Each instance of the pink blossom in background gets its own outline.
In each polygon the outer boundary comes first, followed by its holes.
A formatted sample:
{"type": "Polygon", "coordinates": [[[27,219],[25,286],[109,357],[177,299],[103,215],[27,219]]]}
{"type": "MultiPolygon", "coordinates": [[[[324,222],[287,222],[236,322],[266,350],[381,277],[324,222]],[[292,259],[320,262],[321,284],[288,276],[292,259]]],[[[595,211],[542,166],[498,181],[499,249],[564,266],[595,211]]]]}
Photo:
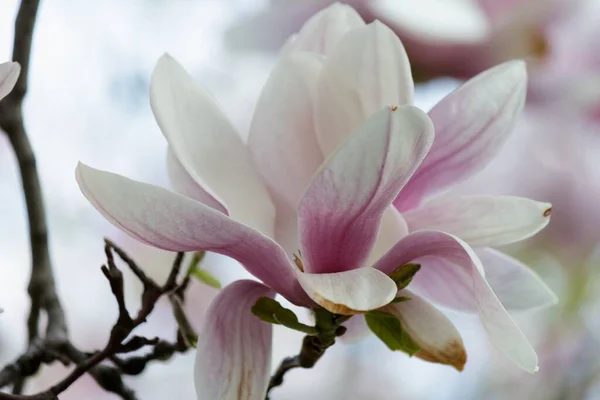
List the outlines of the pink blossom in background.
{"type": "MultiPolygon", "coordinates": [[[[596,118],[600,115],[600,55],[597,44],[600,9],[599,3],[594,0],[446,0],[351,0],[344,2],[355,7],[366,21],[380,20],[394,30],[402,40],[411,61],[413,74],[418,81],[447,76],[465,79],[502,62],[518,58],[527,60],[531,78],[532,101],[543,100],[565,103],[575,103],[596,118]]],[[[263,11],[254,15],[242,16],[228,33],[230,45],[235,48],[275,50],[313,14],[334,1],[295,1],[271,0],[263,11]]]]}
{"type": "MultiPolygon", "coordinates": [[[[366,21],[380,20],[394,30],[402,40],[412,63],[414,75],[420,79],[428,79],[439,76],[452,76],[460,78],[468,78],[499,63],[517,58],[525,58],[536,65],[544,55],[549,45],[545,29],[565,9],[563,0],[421,0],[352,0],[343,2],[355,7],[366,21]]],[[[316,1],[296,2],[272,0],[263,12],[240,20],[229,33],[230,43],[237,48],[277,48],[277,44],[296,30],[298,26],[320,9],[324,8],[335,1],[316,1]]]]}
{"type": "Polygon", "coordinates": [[[521,257],[535,257],[531,252],[541,251],[551,254],[564,266],[567,274],[585,267],[587,263],[594,262],[595,249],[600,242],[600,221],[596,206],[600,200],[600,168],[597,162],[597,155],[600,150],[600,137],[597,133],[600,127],[595,121],[584,118],[577,110],[543,105],[530,105],[516,128],[516,133],[509,141],[506,147],[487,169],[477,176],[463,183],[455,190],[460,193],[498,193],[550,200],[554,206],[552,223],[543,233],[528,242],[518,251],[521,257]]]}
{"type": "MultiPolygon", "coordinates": [[[[600,37],[600,2],[592,0],[580,0],[566,10],[563,17],[557,19],[547,27],[546,32],[550,46],[549,52],[544,58],[544,62],[535,70],[530,83],[530,97],[532,101],[548,108],[559,110],[570,109],[579,114],[582,119],[588,119],[600,124],[600,46],[598,46],[598,37],[600,37]]],[[[598,128],[588,127],[590,133],[597,132],[598,128]]]]}
{"type": "Polygon", "coordinates": [[[354,315],[382,307],[398,316],[421,350],[417,356],[463,368],[466,356],[460,335],[451,322],[429,302],[478,314],[492,342],[519,366],[528,371],[537,370],[537,356],[490,286],[492,284],[510,309],[529,309],[553,304],[555,296],[534,273],[508,257],[485,247],[520,241],[540,231],[549,221],[550,204],[514,197],[476,197],[427,201],[430,196],[470,176],[489,161],[506,139],[522,107],[526,85],[525,66],[520,62],[507,63],[482,73],[440,102],[428,115],[412,105],[413,87],[408,60],[401,42],[391,30],[377,21],[368,25],[348,6],[334,5],[312,18],[286,47],[267,82],[256,107],[247,144],[242,141],[209,94],[196,83],[175,60],[166,54],[158,61],[151,83],[151,102],[155,117],[169,144],[168,170],[176,193],[79,164],[76,174],[81,189],[88,199],[109,221],[144,243],[171,251],[209,250],[237,259],[250,273],[265,283],[242,279],[226,287],[213,302],[199,336],[196,375],[198,399],[233,398],[243,383],[249,399],[263,399],[270,370],[271,328],[248,312],[259,297],[281,294],[294,304],[310,308],[319,305],[337,314],[354,315]],[[423,265],[409,293],[411,301],[388,305],[397,294],[396,283],[387,276],[399,266],[415,261],[423,265]],[[489,284],[482,263],[471,244],[492,264],[489,284]]]}

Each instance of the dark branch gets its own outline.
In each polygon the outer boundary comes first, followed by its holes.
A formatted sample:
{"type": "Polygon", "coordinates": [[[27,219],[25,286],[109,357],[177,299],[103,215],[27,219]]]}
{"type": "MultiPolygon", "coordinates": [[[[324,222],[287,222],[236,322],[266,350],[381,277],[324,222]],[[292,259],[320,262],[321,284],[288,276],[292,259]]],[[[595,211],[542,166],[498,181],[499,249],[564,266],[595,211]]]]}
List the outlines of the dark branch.
{"type": "Polygon", "coordinates": [[[126,400],[135,400],[136,396],[133,391],[124,385],[121,375],[136,375],[142,372],[149,362],[167,360],[177,353],[182,353],[190,349],[182,331],[178,331],[177,342],[172,343],[156,338],[149,338],[131,335],[134,330],[146,320],[160,298],[164,296],[174,296],[177,289],[177,295],[183,302],[185,293],[179,290],[181,286],[176,283],[183,259],[183,253],[178,253],[172,266],[169,276],[163,285],[159,285],[144,274],[135,273],[142,270],[121,249],[106,239],[105,249],[108,265],[102,266],[102,270],[109,283],[119,309],[118,318],[112,329],[106,345],[102,350],[90,353],[80,351],[68,339],[52,341],[36,339],[28,349],[26,353],[0,371],[0,387],[13,383],[19,379],[34,375],[43,364],[59,361],[66,365],[73,364],[77,366],[65,378],[45,391],[31,396],[0,393],[0,399],[17,400],[15,399],[52,400],[56,398],[85,373],[89,373],[103,389],[116,394],[126,400]],[[117,266],[112,251],[117,253],[142,282],[144,286],[141,308],[133,318],[129,313],[125,304],[123,275],[117,266]],[[122,355],[139,350],[149,345],[153,349],[147,354],[126,358],[122,355]],[[101,365],[105,361],[111,362],[114,366],[101,365]]]}
{"type": "Polygon", "coordinates": [[[124,344],[122,343],[136,327],[145,321],[159,298],[177,288],[177,278],[183,257],[182,253],[178,254],[168,280],[163,286],[159,286],[146,276],[142,270],[120,249],[108,241],[106,246],[107,264],[102,270],[108,280],[119,307],[119,319],[112,329],[108,343],[104,349],[91,355],[79,350],[70,342],[65,314],[58,297],[50,259],[44,202],[34,153],[26,131],[23,116],[23,103],[27,90],[33,34],[40,0],[22,0],[15,23],[13,59],[21,65],[21,74],[13,90],[0,104],[0,127],[8,137],[18,162],[28,215],[32,266],[28,289],[31,305],[27,321],[28,333],[28,346],[23,355],[0,371],[0,388],[13,384],[13,394],[0,393],[0,399],[28,399],[45,400],[54,399],[85,373],[89,373],[102,388],[118,395],[124,400],[136,400],[133,391],[125,386],[121,377],[124,372],[122,368],[99,365],[106,359],[117,359],[115,354],[128,352],[146,345],[154,345],[154,351],[144,359],[146,362],[187,350],[179,343],[170,347],[158,340],[134,338],[124,344]],[[35,374],[43,364],[48,364],[58,360],[67,365],[72,363],[77,366],[67,377],[46,391],[35,395],[22,396],[25,380],[35,374]],[[112,249],[120,256],[144,285],[143,304],[136,317],[132,319],[125,306],[122,275],[114,261],[112,249]],[[44,336],[38,331],[41,312],[47,313],[47,326],[44,336]]]}
{"type": "MultiPolygon", "coordinates": [[[[45,336],[50,340],[59,340],[67,336],[67,326],[65,316],[56,291],[49,253],[46,220],[43,197],[37,170],[35,157],[25,129],[23,118],[23,103],[27,90],[33,32],[40,0],[23,0],[16,17],[13,53],[13,60],[21,64],[21,74],[12,92],[0,104],[0,127],[7,135],[18,161],[28,215],[32,266],[28,290],[31,300],[31,306],[27,322],[28,330],[28,340],[30,347],[39,335],[38,328],[40,314],[43,310],[49,317],[45,336]]],[[[24,380],[16,380],[13,390],[17,394],[23,390],[24,380]]]]}
{"type": "Polygon", "coordinates": [[[266,399],[269,400],[269,394],[271,390],[283,384],[285,374],[290,371],[297,368],[313,368],[325,353],[325,351],[335,343],[335,338],[342,335],[346,332],[346,328],[342,325],[349,317],[338,315],[334,315],[323,309],[314,310],[316,323],[315,326],[319,332],[316,336],[308,335],[304,337],[301,349],[298,355],[284,359],[270,379],[266,399]]]}

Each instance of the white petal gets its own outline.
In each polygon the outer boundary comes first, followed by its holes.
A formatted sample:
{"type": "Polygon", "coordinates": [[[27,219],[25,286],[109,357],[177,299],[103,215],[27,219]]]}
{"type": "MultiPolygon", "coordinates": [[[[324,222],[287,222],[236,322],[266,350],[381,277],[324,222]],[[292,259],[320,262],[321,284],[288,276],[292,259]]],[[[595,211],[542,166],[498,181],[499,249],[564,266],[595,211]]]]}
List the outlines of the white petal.
{"type": "Polygon", "coordinates": [[[264,400],[268,385],[270,373],[272,338],[272,325],[262,321],[251,313],[251,308],[260,297],[274,297],[274,291],[257,282],[244,280],[235,282],[223,289],[213,301],[207,312],[204,323],[198,337],[195,368],[195,386],[198,400],[264,400]]]}
{"type": "Polygon", "coordinates": [[[280,59],[271,74],[260,96],[251,125],[248,145],[257,166],[273,196],[284,199],[289,207],[296,209],[301,197],[315,172],[323,162],[324,158],[317,141],[313,118],[313,109],[317,78],[322,64],[321,58],[309,53],[293,53],[280,59]]]}
{"type": "Polygon", "coordinates": [[[298,208],[300,244],[307,272],[337,272],[362,267],[373,248],[384,213],[425,156],[433,140],[433,128],[426,114],[411,105],[397,108],[386,107],[375,114],[346,140],[326,161],[315,175],[304,195],[298,208]]]}
{"type": "Polygon", "coordinates": [[[554,305],[558,302],[558,298],[540,277],[532,270],[527,266],[519,261],[505,254],[490,248],[483,248],[476,251],[486,272],[486,279],[502,303],[504,307],[511,311],[524,311],[542,308],[554,305]]]}
{"type": "Polygon", "coordinates": [[[433,229],[443,231],[459,237],[472,246],[498,246],[524,240],[534,235],[546,226],[550,220],[551,204],[513,196],[472,196],[450,197],[445,196],[433,200],[416,209],[404,213],[410,230],[433,229]]]}
{"type": "Polygon", "coordinates": [[[178,159],[192,178],[208,193],[227,208],[231,217],[272,237],[274,226],[274,209],[267,191],[247,149],[229,121],[221,111],[208,93],[169,55],[164,55],[158,62],[153,73],[151,87],[151,104],[156,120],[178,159]]]}
{"type": "Polygon", "coordinates": [[[398,292],[398,296],[408,296],[410,300],[392,304],[385,307],[382,310],[391,313],[398,317],[401,322],[403,328],[421,349],[414,355],[427,361],[451,365],[461,372],[466,362],[467,356],[462,337],[451,321],[431,304],[414,293],[407,290],[398,292]]]}
{"type": "Polygon", "coordinates": [[[181,164],[171,149],[168,149],[167,156],[167,171],[173,188],[179,193],[203,203],[218,211],[228,215],[228,211],[225,206],[215,199],[212,195],[202,188],[199,184],[194,181],[181,164]]]}
{"type": "Polygon", "coordinates": [[[449,187],[475,174],[488,164],[500,150],[508,138],[524,106],[527,86],[527,75],[525,63],[521,61],[510,61],[485,71],[468,81],[442,100],[428,113],[434,123],[436,136],[433,146],[418,170],[394,203],[402,212],[417,207],[424,198],[449,187]]]}
{"type": "Polygon", "coordinates": [[[526,371],[533,372],[537,371],[538,358],[531,345],[503,306],[484,277],[483,268],[479,259],[469,245],[460,239],[444,232],[423,230],[412,233],[404,238],[374,266],[388,274],[396,268],[409,263],[420,263],[421,268],[410,284],[410,289],[429,299],[456,301],[456,297],[463,301],[471,301],[476,307],[481,321],[491,341],[508,357],[526,371]],[[448,275],[440,273],[439,265],[445,265],[452,274],[448,275]]]}
{"type": "Polygon", "coordinates": [[[80,188],[85,196],[100,213],[112,223],[134,238],[152,246],[171,251],[211,251],[226,255],[237,260],[252,274],[296,304],[306,305],[312,303],[297,282],[294,268],[282,248],[270,238],[197,201],[153,185],[137,182],[118,175],[90,168],[80,163],[77,168],[76,175],[80,188]]]}
{"type": "Polygon", "coordinates": [[[402,214],[396,210],[393,206],[389,206],[384,212],[376,241],[367,260],[366,265],[371,266],[385,254],[401,239],[408,234],[408,226],[402,214]]]}
{"type": "Polygon", "coordinates": [[[396,283],[385,274],[378,270],[371,268],[360,268],[349,271],[325,274],[312,274],[298,272],[299,282],[307,293],[315,302],[331,312],[344,315],[354,315],[379,308],[389,303],[394,297],[397,292],[396,283]]]}
{"type": "Polygon", "coordinates": [[[377,111],[386,106],[401,106],[412,103],[414,87],[407,55],[399,39],[389,28],[376,21],[368,25],[357,29],[345,35],[325,65],[319,79],[316,113],[317,132],[319,143],[325,155],[329,154],[352,132],[360,126],[377,111]]]}
{"type": "Polygon", "coordinates": [[[358,13],[350,6],[336,3],[313,15],[302,28],[285,47],[283,51],[308,51],[328,55],[334,50],[339,41],[345,34],[353,29],[364,25],[364,22],[358,13]]]}
{"type": "Polygon", "coordinates": [[[6,62],[0,64],[0,100],[1,100],[12,91],[19,77],[21,68],[19,63],[13,62],[6,62]]]}

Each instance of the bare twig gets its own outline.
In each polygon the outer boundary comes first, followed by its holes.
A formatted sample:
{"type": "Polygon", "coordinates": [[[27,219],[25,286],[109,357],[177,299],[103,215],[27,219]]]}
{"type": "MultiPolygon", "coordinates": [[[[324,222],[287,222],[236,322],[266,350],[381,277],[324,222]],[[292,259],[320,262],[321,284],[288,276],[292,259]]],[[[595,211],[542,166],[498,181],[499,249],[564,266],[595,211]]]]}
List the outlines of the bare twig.
{"type": "MultiPolygon", "coordinates": [[[[45,211],[43,197],[37,170],[35,157],[25,129],[23,118],[23,102],[27,89],[33,33],[39,4],[39,0],[23,0],[20,6],[15,24],[13,59],[21,65],[21,74],[12,92],[0,104],[0,127],[7,134],[19,164],[22,184],[28,212],[32,267],[28,290],[31,300],[31,306],[27,323],[29,346],[32,346],[38,336],[38,327],[40,314],[43,310],[49,317],[45,336],[50,340],[59,340],[67,336],[67,326],[65,316],[56,291],[49,253],[45,211]]],[[[17,380],[12,391],[20,394],[25,381],[17,380]]]]}
{"type": "Polygon", "coordinates": [[[284,359],[270,379],[266,399],[269,400],[269,394],[271,390],[283,384],[285,374],[290,371],[297,368],[312,368],[321,358],[325,353],[325,351],[335,343],[335,338],[344,334],[347,329],[341,324],[346,321],[349,317],[332,314],[322,308],[314,310],[316,327],[319,332],[317,335],[308,335],[304,337],[301,349],[298,355],[284,359]]]}
{"type": "Polygon", "coordinates": [[[9,384],[17,379],[35,374],[41,365],[58,360],[66,364],[74,363],[76,368],[62,380],[45,391],[31,396],[0,393],[0,400],[15,400],[21,399],[36,400],[53,400],[84,374],[89,372],[105,390],[115,393],[125,400],[135,400],[136,396],[133,391],[125,386],[122,380],[122,375],[136,375],[142,372],[149,362],[167,360],[175,354],[185,352],[190,348],[185,340],[182,332],[178,332],[178,338],[176,344],[154,338],[150,339],[138,336],[129,337],[133,331],[146,320],[160,298],[164,296],[172,296],[175,292],[183,301],[185,292],[180,291],[181,285],[177,285],[177,279],[183,259],[183,253],[178,253],[174,261],[169,276],[163,285],[159,285],[143,273],[135,273],[142,271],[126,253],[113,243],[106,239],[105,250],[108,265],[102,266],[102,270],[109,283],[119,309],[118,319],[112,329],[106,345],[102,350],[91,353],[83,353],[67,340],[54,342],[43,340],[35,340],[25,354],[0,371],[0,387],[9,384]],[[141,308],[133,318],[129,313],[125,305],[123,275],[117,266],[112,251],[117,253],[142,282],[144,286],[141,308]],[[146,346],[152,346],[152,350],[148,354],[124,358],[120,355],[138,350],[146,346]],[[105,361],[113,362],[114,368],[100,364],[105,361]]]}
{"type": "Polygon", "coordinates": [[[33,33],[40,0],[22,0],[15,23],[13,59],[21,65],[21,74],[13,90],[0,104],[0,127],[6,134],[12,146],[19,165],[23,190],[28,213],[32,268],[28,289],[31,305],[27,321],[28,333],[28,346],[25,352],[11,364],[0,370],[0,388],[12,384],[13,394],[0,393],[0,399],[28,399],[43,400],[54,399],[85,373],[89,373],[102,388],[118,395],[124,400],[136,400],[133,391],[125,386],[121,378],[123,368],[100,365],[107,358],[118,360],[115,355],[148,345],[154,345],[153,353],[145,358],[145,363],[166,355],[188,350],[178,343],[169,347],[164,341],[135,338],[124,344],[126,338],[152,311],[157,300],[163,295],[175,290],[183,253],[178,254],[167,282],[162,287],[156,284],[118,247],[107,241],[106,247],[107,263],[103,270],[119,306],[119,319],[112,329],[108,343],[104,349],[91,355],[79,350],[70,342],[66,318],[57,293],[50,259],[44,203],[34,153],[27,134],[23,118],[23,103],[27,89],[33,33]],[[32,396],[21,395],[26,379],[36,373],[43,364],[48,364],[57,360],[65,364],[73,363],[78,366],[64,379],[46,391],[32,396]],[[144,285],[143,306],[135,318],[131,318],[125,306],[122,275],[114,263],[112,249],[120,256],[144,285]],[[48,315],[45,335],[39,335],[39,321],[42,312],[48,315]]]}

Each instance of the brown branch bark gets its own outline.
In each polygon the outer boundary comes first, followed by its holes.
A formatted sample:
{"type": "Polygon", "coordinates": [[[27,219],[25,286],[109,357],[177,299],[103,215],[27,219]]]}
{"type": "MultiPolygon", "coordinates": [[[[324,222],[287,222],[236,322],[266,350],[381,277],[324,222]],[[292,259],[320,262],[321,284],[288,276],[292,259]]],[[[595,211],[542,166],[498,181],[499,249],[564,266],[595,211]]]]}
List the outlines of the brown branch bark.
{"type": "MultiPolygon", "coordinates": [[[[16,17],[13,53],[13,60],[21,64],[21,74],[12,92],[0,104],[0,127],[6,134],[11,144],[19,165],[23,191],[26,203],[28,216],[32,266],[28,289],[31,301],[29,316],[27,322],[29,347],[33,346],[39,335],[38,329],[40,313],[45,312],[49,318],[45,335],[48,340],[60,340],[68,335],[65,315],[56,292],[48,246],[48,237],[43,196],[38,175],[35,156],[26,131],[23,119],[23,103],[27,90],[32,40],[40,0],[23,0],[16,17]]],[[[14,393],[21,393],[25,381],[18,380],[13,387],[14,393]]]]}
{"type": "Polygon", "coordinates": [[[106,390],[114,393],[126,400],[137,400],[135,393],[124,385],[121,375],[136,375],[142,372],[149,362],[167,360],[175,354],[187,351],[189,347],[185,341],[182,332],[178,332],[177,342],[172,343],[156,338],[149,339],[137,336],[130,337],[133,331],[147,319],[159,299],[164,296],[176,295],[184,299],[184,294],[181,288],[188,285],[184,282],[181,286],[176,283],[183,259],[183,253],[179,253],[173,263],[169,276],[163,285],[159,285],[144,274],[141,268],[118,247],[106,239],[105,251],[107,258],[107,264],[101,268],[109,283],[119,309],[118,319],[111,330],[108,341],[102,350],[90,353],[85,353],[79,350],[68,340],[55,342],[36,340],[24,355],[0,371],[0,387],[9,384],[17,379],[35,374],[41,365],[58,360],[67,365],[72,363],[77,366],[63,379],[48,389],[40,393],[28,396],[0,393],[0,400],[54,400],[84,374],[89,373],[106,390]],[[129,313],[125,305],[123,276],[114,259],[113,251],[117,253],[143,284],[142,305],[134,318],[129,313]],[[139,350],[146,346],[152,346],[152,351],[144,355],[124,358],[120,355],[139,350]],[[114,366],[101,365],[105,361],[111,362],[114,366]]]}
{"type": "Polygon", "coordinates": [[[334,315],[323,309],[314,310],[316,326],[318,333],[316,336],[308,335],[304,337],[300,351],[298,355],[286,358],[282,361],[277,369],[270,379],[265,400],[269,400],[269,394],[275,388],[281,386],[284,382],[285,375],[290,371],[297,368],[312,368],[323,356],[328,348],[330,348],[335,342],[335,338],[341,336],[346,332],[346,328],[341,324],[349,318],[341,315],[334,315]]]}

